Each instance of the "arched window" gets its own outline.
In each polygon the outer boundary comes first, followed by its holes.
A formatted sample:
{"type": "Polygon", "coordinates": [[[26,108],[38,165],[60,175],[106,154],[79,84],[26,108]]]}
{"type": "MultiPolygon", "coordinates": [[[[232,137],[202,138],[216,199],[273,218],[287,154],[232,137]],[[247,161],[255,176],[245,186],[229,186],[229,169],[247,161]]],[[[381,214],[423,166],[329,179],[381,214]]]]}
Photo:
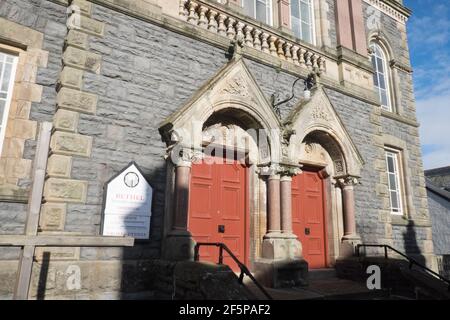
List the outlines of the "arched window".
{"type": "Polygon", "coordinates": [[[291,27],[296,37],[304,41],[309,43],[314,44],[314,19],[313,0],[291,0],[291,27]]]}
{"type": "Polygon", "coordinates": [[[242,3],[244,10],[245,14],[259,21],[267,24],[272,26],[272,0],[243,0],[242,3]]]}
{"type": "Polygon", "coordinates": [[[372,53],[372,63],[374,71],[374,82],[375,88],[378,92],[381,104],[382,109],[391,112],[393,111],[391,99],[390,87],[389,70],[387,59],[385,52],[379,44],[373,43],[370,46],[372,53]]]}

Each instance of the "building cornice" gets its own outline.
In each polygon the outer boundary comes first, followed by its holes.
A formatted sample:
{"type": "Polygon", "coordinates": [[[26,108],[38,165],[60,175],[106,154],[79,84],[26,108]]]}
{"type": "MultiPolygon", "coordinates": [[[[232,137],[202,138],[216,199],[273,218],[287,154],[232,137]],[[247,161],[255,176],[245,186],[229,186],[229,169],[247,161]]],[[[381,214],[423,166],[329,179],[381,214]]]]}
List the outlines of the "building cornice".
{"type": "Polygon", "coordinates": [[[408,119],[396,113],[390,112],[383,110],[381,112],[381,116],[397,121],[410,126],[416,127],[420,127],[420,124],[416,121],[408,119]]]}
{"type": "Polygon", "coordinates": [[[364,0],[365,2],[391,17],[400,23],[405,24],[411,15],[412,11],[397,1],[393,0],[364,0]]]}

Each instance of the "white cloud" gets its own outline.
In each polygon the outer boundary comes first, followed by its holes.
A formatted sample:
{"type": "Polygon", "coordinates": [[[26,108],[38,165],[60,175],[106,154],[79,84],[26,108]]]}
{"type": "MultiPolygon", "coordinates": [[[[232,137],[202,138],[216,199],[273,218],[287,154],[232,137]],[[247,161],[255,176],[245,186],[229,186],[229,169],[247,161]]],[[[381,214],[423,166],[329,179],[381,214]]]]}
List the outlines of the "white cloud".
{"type": "Polygon", "coordinates": [[[408,26],[410,47],[414,70],[414,78],[417,109],[417,114],[420,124],[421,142],[426,151],[423,156],[424,166],[428,169],[450,165],[450,52],[449,48],[450,40],[450,13],[448,5],[434,0],[412,0],[417,9],[408,26]]]}
{"type": "Polygon", "coordinates": [[[419,120],[421,124],[420,132],[422,145],[431,145],[435,146],[434,150],[428,153],[424,154],[423,158],[425,169],[429,169],[439,167],[450,166],[450,92],[448,92],[444,95],[435,96],[425,99],[417,100],[417,112],[419,120]]]}

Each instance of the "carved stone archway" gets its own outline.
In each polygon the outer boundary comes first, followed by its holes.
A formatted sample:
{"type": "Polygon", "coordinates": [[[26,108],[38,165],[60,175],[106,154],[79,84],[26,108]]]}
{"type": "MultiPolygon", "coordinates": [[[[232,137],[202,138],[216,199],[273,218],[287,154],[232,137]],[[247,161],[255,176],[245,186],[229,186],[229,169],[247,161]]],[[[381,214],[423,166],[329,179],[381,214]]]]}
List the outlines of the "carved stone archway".
{"type": "Polygon", "coordinates": [[[205,151],[205,146],[213,144],[225,145],[232,148],[237,147],[219,139],[211,139],[211,130],[216,129],[225,134],[232,132],[251,142],[241,150],[247,154],[249,170],[249,199],[250,216],[255,218],[251,223],[250,235],[251,239],[250,257],[251,263],[261,255],[262,241],[265,231],[261,226],[267,223],[268,235],[272,232],[281,233],[279,207],[275,206],[279,199],[279,177],[273,165],[281,159],[280,130],[282,124],[256,82],[242,59],[232,61],[220,70],[207,84],[202,87],[186,105],[172,115],[161,124],[159,130],[168,147],[168,167],[164,235],[163,254],[166,258],[176,260],[192,258],[194,242],[187,226],[191,163],[201,158],[205,151]],[[245,130],[253,130],[254,134],[245,134],[245,130]],[[263,137],[258,130],[264,131],[263,137]]]}
{"type": "MultiPolygon", "coordinates": [[[[356,230],[355,213],[355,204],[353,188],[357,183],[364,163],[361,156],[323,88],[319,84],[312,92],[311,99],[302,101],[293,111],[287,120],[287,124],[294,133],[290,138],[287,154],[290,162],[299,162],[304,165],[311,165],[324,168],[329,178],[328,187],[336,186],[340,188],[338,193],[330,197],[332,203],[328,205],[329,215],[336,216],[338,211],[343,213],[343,231],[340,240],[339,256],[346,256],[353,253],[354,244],[360,241],[356,230]]],[[[339,234],[338,230],[332,230],[333,235],[339,234]]]]}

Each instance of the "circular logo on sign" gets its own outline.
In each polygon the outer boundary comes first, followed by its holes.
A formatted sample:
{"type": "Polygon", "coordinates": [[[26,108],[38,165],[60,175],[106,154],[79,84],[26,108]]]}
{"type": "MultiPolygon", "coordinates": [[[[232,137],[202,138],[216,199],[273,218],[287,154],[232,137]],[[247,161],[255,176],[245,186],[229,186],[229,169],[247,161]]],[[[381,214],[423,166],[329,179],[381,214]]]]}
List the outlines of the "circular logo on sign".
{"type": "Polygon", "coordinates": [[[131,188],[132,188],[136,187],[139,183],[139,177],[136,173],[132,172],[130,172],[125,175],[124,180],[125,185],[131,188]]]}

